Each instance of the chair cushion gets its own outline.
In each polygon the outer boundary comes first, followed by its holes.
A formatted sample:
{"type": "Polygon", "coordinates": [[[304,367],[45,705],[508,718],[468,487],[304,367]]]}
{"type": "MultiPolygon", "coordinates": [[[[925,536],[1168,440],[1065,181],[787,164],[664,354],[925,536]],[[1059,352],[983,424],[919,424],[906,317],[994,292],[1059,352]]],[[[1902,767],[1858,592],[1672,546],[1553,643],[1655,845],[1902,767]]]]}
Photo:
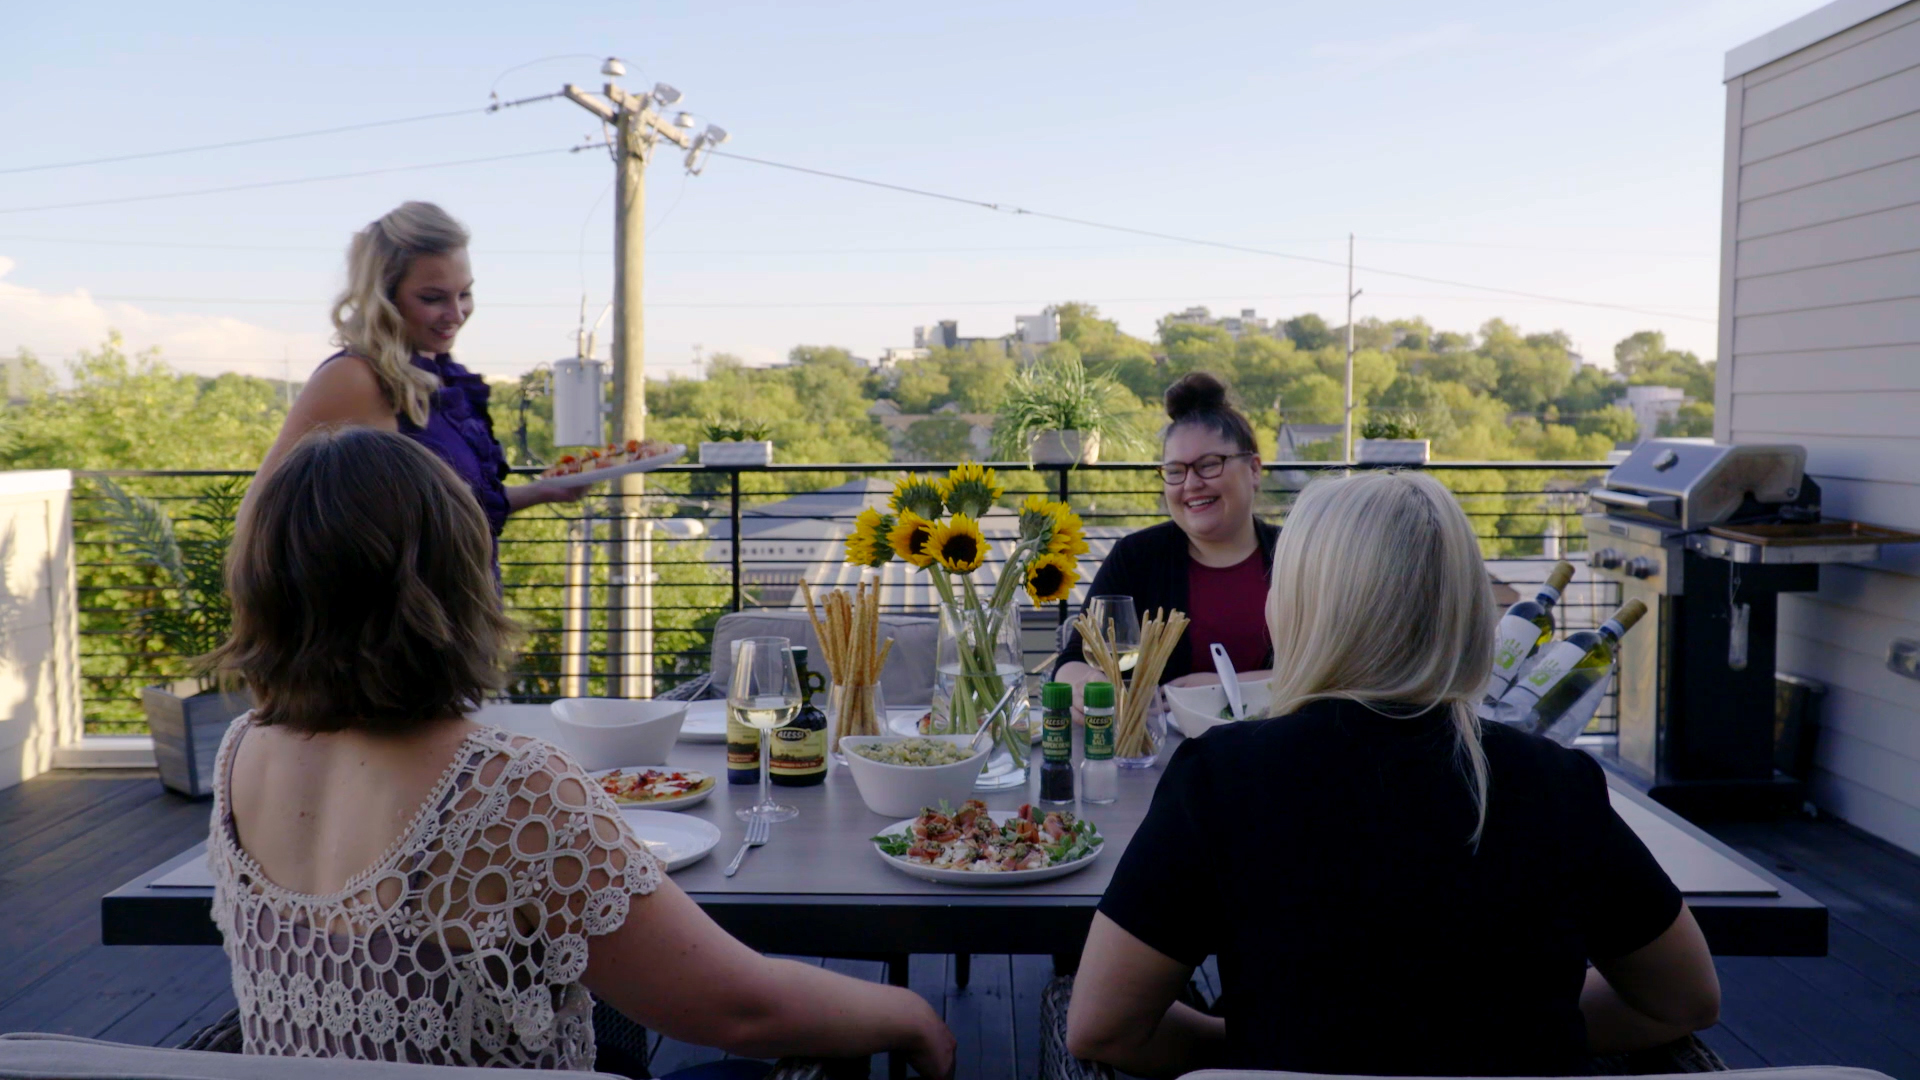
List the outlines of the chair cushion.
{"type": "MultiPolygon", "coordinates": [[[[448,1080],[500,1080],[501,1070],[476,1067],[433,1066],[337,1059],[252,1056],[138,1046],[51,1034],[20,1033],[0,1035],[0,1080],[224,1080],[448,1080]]],[[[621,1080],[610,1073],[567,1073],[571,1077],[621,1080]]]]}
{"type": "MultiPolygon", "coordinates": [[[[889,708],[925,708],[930,705],[939,628],[937,616],[881,615],[880,638],[883,643],[889,636],[895,640],[882,674],[882,692],[889,708]]],[[[732,672],[731,643],[739,638],[758,636],[781,636],[809,649],[809,665],[825,674],[826,668],[811,621],[804,609],[756,609],[724,615],[715,627],[712,656],[713,686],[723,694],[732,672]]]]}

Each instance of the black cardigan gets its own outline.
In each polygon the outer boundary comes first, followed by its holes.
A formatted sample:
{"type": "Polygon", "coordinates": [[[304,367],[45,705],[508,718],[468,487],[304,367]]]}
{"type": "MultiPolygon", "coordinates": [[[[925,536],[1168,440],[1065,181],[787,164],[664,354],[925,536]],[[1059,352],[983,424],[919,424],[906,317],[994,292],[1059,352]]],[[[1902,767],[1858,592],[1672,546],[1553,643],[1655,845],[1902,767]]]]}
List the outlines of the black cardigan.
{"type": "MultiPolygon", "coordinates": [[[[1172,520],[1131,533],[1117,541],[1091,583],[1087,596],[1124,594],[1134,596],[1137,614],[1143,620],[1158,607],[1188,611],[1190,554],[1187,536],[1172,520]]],[[[1161,673],[1161,683],[1193,672],[1191,629],[1185,632],[1161,673]]],[[[1256,518],[1254,524],[1266,571],[1270,574],[1280,528],[1256,518]]],[[[1054,666],[1055,673],[1068,661],[1085,661],[1080,633],[1072,631],[1054,666]]],[[[1272,666],[1271,646],[1262,667],[1272,666]]]]}

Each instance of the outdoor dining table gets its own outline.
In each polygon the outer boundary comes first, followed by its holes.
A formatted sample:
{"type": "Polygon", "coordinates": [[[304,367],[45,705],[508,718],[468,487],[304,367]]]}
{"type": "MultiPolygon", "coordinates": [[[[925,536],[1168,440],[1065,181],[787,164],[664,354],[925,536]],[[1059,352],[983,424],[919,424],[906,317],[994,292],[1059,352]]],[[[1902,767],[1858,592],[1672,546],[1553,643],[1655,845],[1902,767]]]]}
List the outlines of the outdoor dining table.
{"type": "MultiPolygon", "coordinates": [[[[890,980],[904,985],[909,954],[1044,954],[1068,968],[1075,964],[1096,906],[1122,853],[1145,815],[1162,770],[1120,771],[1118,802],[1082,808],[1106,839],[1105,849],[1085,869],[1048,881],[1012,886],[965,887],[924,881],[890,867],[869,839],[894,821],[866,808],[848,771],[834,767],[820,786],[779,788],[779,797],[800,809],[799,817],[773,826],[771,842],[748,853],[736,877],[723,877],[722,868],[742,842],[745,827],[733,811],[754,802],[758,786],[725,783],[724,745],[681,743],[668,763],[721,778],[712,797],[681,812],[716,824],[723,838],[708,856],[673,873],[672,879],[724,928],[757,951],[888,962],[890,980]]],[[[1715,954],[1723,955],[1821,956],[1827,948],[1826,908],[1610,774],[1613,804],[1685,894],[1715,954]]],[[[102,898],[102,935],[105,945],[219,944],[220,937],[210,918],[211,887],[155,885],[177,867],[204,858],[204,843],[166,860],[102,898]]],[[[1030,788],[980,795],[991,809],[1013,809],[1029,799],[1030,788]]],[[[540,734],[539,711],[528,710],[522,731],[540,734]]]]}

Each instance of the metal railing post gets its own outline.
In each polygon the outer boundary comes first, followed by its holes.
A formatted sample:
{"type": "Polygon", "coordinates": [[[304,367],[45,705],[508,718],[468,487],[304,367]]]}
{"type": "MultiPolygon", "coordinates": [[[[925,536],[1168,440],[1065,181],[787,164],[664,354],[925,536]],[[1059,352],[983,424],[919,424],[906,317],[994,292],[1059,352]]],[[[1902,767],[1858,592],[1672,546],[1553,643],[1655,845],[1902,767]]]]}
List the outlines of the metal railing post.
{"type": "Polygon", "coordinates": [[[730,553],[732,589],[731,594],[731,605],[734,612],[743,610],[742,572],[741,499],[740,469],[729,469],[730,488],[729,497],[729,507],[731,536],[730,553]]]}
{"type": "Polygon", "coordinates": [[[564,697],[586,697],[587,654],[590,638],[590,592],[593,519],[589,517],[569,522],[563,568],[560,693],[564,697]]]}
{"type": "MultiPolygon", "coordinates": [[[[1066,465],[1055,466],[1058,474],[1057,482],[1058,500],[1071,508],[1070,493],[1070,478],[1066,465]]],[[[1058,621],[1057,625],[1065,625],[1072,617],[1069,601],[1065,596],[1057,603],[1058,621]]],[[[1056,629],[1056,642],[1060,641],[1056,629]]]]}

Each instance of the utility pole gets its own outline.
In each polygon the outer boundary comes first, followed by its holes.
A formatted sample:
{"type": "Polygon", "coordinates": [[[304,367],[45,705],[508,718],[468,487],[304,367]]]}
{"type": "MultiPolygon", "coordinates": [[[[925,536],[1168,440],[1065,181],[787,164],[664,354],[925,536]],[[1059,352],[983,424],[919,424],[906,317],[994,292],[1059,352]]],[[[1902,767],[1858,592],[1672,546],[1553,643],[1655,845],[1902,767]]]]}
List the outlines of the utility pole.
{"type": "MultiPolygon", "coordinates": [[[[613,376],[613,440],[618,443],[645,438],[644,318],[643,295],[645,208],[645,172],[653,149],[663,139],[687,151],[686,167],[697,174],[700,152],[727,139],[727,132],[712,125],[695,137],[693,116],[684,112],[669,121],[656,110],[678,104],[683,94],[663,82],[648,92],[634,95],[611,80],[627,73],[623,62],[610,56],[600,71],[609,79],[598,96],[567,83],[562,93],[610,127],[609,146],[616,167],[613,376]]],[[[616,478],[611,521],[614,532],[608,631],[610,696],[647,697],[652,696],[652,607],[651,522],[642,515],[643,478],[639,473],[616,478]]]]}
{"type": "Polygon", "coordinates": [[[1362,292],[1353,288],[1354,272],[1354,236],[1350,232],[1347,284],[1347,306],[1345,336],[1345,408],[1344,412],[1345,434],[1345,460],[1350,466],[1354,461],[1353,426],[1354,398],[1354,329],[1353,302],[1362,292]]]}

